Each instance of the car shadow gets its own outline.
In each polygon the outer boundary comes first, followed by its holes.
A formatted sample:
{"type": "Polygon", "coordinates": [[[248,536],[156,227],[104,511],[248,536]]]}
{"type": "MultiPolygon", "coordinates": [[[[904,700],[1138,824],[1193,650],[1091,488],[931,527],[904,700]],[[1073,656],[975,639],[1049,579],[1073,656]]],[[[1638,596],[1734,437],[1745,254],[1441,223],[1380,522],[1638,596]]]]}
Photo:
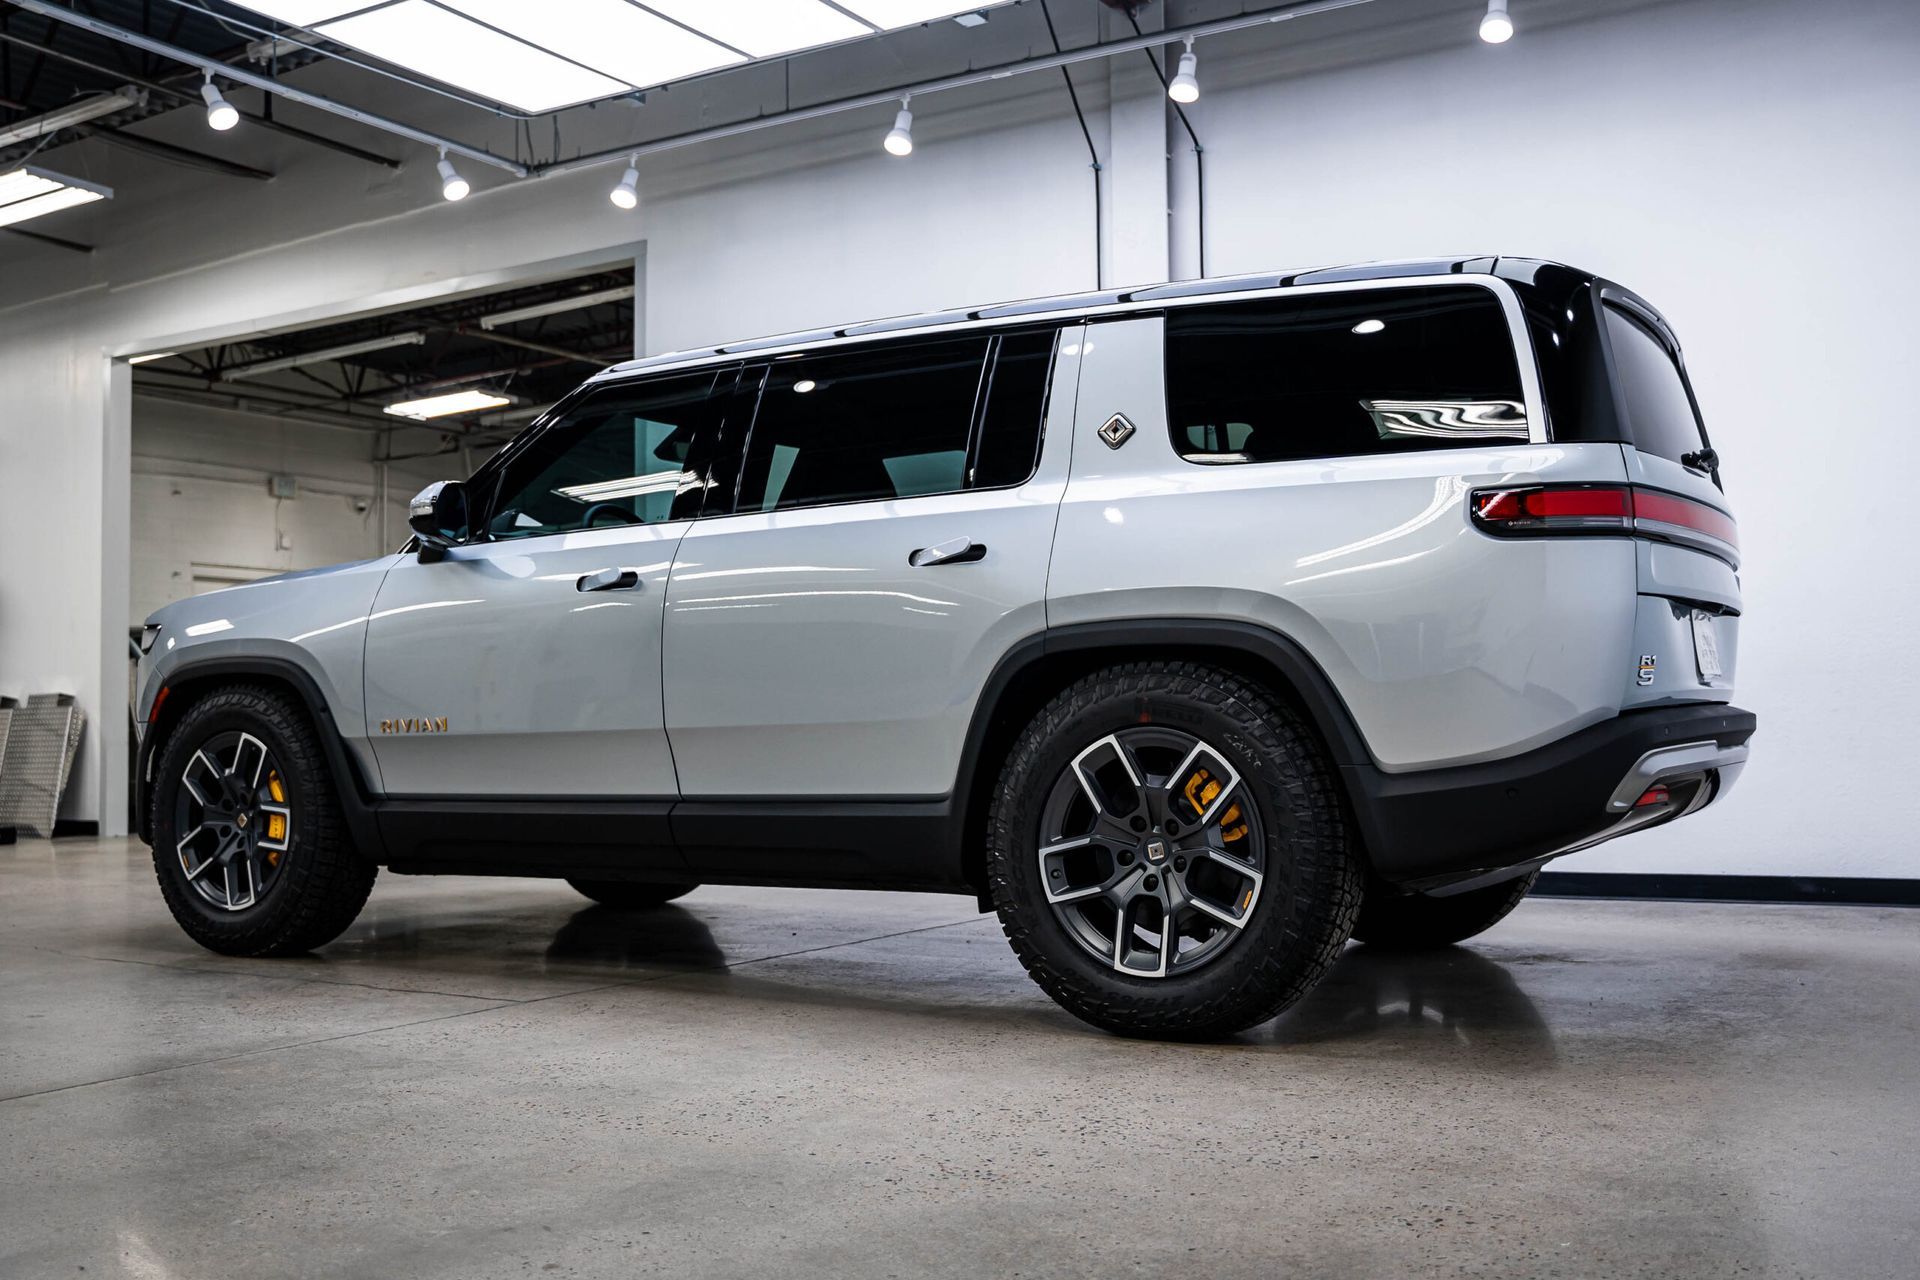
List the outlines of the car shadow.
{"type": "Polygon", "coordinates": [[[727,958],[704,919],[672,903],[648,908],[620,909],[596,904],[574,912],[557,931],[546,949],[547,959],[621,969],[713,970],[725,967],[727,958]]]}

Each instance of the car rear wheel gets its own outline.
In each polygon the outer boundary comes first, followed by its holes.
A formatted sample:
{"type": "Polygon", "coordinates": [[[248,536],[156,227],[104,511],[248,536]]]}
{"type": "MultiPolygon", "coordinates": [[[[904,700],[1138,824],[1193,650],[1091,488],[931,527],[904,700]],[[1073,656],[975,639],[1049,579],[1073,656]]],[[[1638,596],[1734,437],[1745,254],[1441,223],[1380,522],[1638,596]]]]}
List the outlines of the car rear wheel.
{"type": "Polygon", "coordinates": [[[657,907],[692,892],[698,885],[685,883],[657,883],[571,879],[566,882],[584,896],[605,906],[625,910],[636,910],[657,907]]]}
{"type": "Polygon", "coordinates": [[[1538,879],[1538,870],[1518,878],[1452,896],[1441,897],[1395,892],[1389,885],[1370,885],[1353,934],[1358,942],[1385,949],[1412,950],[1443,948],[1480,934],[1504,919],[1524,898],[1538,879]]]}
{"type": "Polygon", "coordinates": [[[1003,767],[989,816],[988,881],[1004,930],[1033,979],[1071,1013],[1111,1032],[1155,1038],[1198,1039],[1229,1035],[1273,1016],[1311,990],[1344,945],[1360,903],[1362,879],[1348,842],[1331,767],[1305,724],[1272,694],[1229,672],[1192,663],[1154,662],[1114,667],[1086,677],[1053,698],[1020,737],[1003,767]]]}
{"type": "Polygon", "coordinates": [[[283,694],[260,686],[235,686],[214,691],[189,708],[164,743],[156,771],[151,816],[154,869],[167,905],[184,932],[209,950],[228,955],[277,956],[303,953],[334,939],[354,921],[369,895],[378,870],[352,847],[320,741],[303,711],[283,694]]]}

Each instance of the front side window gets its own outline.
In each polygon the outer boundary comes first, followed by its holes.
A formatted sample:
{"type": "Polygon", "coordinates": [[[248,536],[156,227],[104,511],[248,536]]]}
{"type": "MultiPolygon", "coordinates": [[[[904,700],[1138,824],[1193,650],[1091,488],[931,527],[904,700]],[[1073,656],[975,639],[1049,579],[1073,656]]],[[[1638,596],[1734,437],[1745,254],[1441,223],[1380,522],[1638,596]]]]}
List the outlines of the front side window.
{"type": "Polygon", "coordinates": [[[954,492],[966,488],[968,450],[990,339],[983,336],[826,354],[779,362],[770,369],[747,443],[736,510],[745,513],[846,502],[954,492]]]}
{"type": "Polygon", "coordinates": [[[486,526],[490,538],[507,539],[688,518],[698,510],[701,490],[697,457],[707,449],[719,410],[712,396],[716,377],[712,370],[643,383],[612,386],[584,397],[503,467],[486,526]]]}
{"type": "Polygon", "coordinates": [[[1637,319],[1610,303],[1602,308],[1629,432],[1638,450],[1677,461],[1703,448],[1703,435],[1684,381],[1668,347],[1637,319]]]}
{"type": "Polygon", "coordinates": [[[1277,461],[1446,448],[1528,438],[1528,425],[1512,335],[1496,295],[1478,286],[1370,290],[1178,308],[1166,318],[1166,375],[1170,426],[1175,450],[1192,462],[1211,464],[1277,461]]]}

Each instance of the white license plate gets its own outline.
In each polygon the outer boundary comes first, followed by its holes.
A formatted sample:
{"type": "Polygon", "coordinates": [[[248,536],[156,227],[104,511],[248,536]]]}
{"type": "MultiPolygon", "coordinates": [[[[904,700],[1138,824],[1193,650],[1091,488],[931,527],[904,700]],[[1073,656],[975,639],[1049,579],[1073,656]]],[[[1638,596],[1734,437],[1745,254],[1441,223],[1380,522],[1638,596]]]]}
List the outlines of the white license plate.
{"type": "Polygon", "coordinates": [[[1695,611],[1692,616],[1692,630],[1697,667],[1703,681],[1710,681],[1723,675],[1716,630],[1713,616],[1703,612],[1695,611]]]}

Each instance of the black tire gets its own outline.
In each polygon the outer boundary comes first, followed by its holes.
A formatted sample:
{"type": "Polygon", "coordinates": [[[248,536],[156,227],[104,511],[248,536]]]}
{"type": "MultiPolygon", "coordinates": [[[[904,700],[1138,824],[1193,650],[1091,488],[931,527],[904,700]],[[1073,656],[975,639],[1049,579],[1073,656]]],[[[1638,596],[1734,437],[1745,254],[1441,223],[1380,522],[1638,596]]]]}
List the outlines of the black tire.
{"type": "Polygon", "coordinates": [[[1444,948],[1482,933],[1506,917],[1530,891],[1540,874],[1537,870],[1519,878],[1444,898],[1401,893],[1384,884],[1370,884],[1354,932],[1355,940],[1378,948],[1398,950],[1419,950],[1444,948]]]}
{"type": "Polygon", "coordinates": [[[584,896],[603,905],[620,910],[641,910],[659,906],[684,896],[700,886],[695,884],[586,880],[568,878],[567,883],[584,896]]]}
{"type": "Polygon", "coordinates": [[[1032,978],[1070,1013],[1095,1026],[1118,1034],[1159,1039],[1198,1040],[1227,1036],[1271,1018],[1301,998],[1320,980],[1348,939],[1362,898],[1363,876],[1349,842],[1335,777],[1317,740],[1302,720],[1271,693],[1227,671],[1189,662],[1142,662],[1100,670],[1062,691],[1037,714],[1005,759],[989,811],[986,871],[991,895],[1008,939],[1032,978]],[[1237,793],[1255,806],[1265,879],[1236,936],[1196,970],[1159,977],[1132,976],[1096,958],[1047,901],[1039,853],[1046,800],[1077,756],[1105,736],[1130,731],[1136,726],[1160,726],[1212,745],[1243,777],[1237,793]]]}
{"type": "Polygon", "coordinates": [[[257,957],[299,955],[334,940],[351,924],[365,904],[379,869],[361,857],[350,841],[323,748],[303,709],[283,693],[257,685],[232,685],[207,694],[186,712],[162,748],[151,803],[152,850],[157,880],[170,911],[185,932],[206,949],[225,955],[257,957]],[[183,832],[176,830],[184,774],[200,748],[235,732],[251,735],[271,752],[286,793],[291,824],[271,882],[257,892],[252,903],[234,911],[214,905],[195,889],[178,849],[183,832]]]}

